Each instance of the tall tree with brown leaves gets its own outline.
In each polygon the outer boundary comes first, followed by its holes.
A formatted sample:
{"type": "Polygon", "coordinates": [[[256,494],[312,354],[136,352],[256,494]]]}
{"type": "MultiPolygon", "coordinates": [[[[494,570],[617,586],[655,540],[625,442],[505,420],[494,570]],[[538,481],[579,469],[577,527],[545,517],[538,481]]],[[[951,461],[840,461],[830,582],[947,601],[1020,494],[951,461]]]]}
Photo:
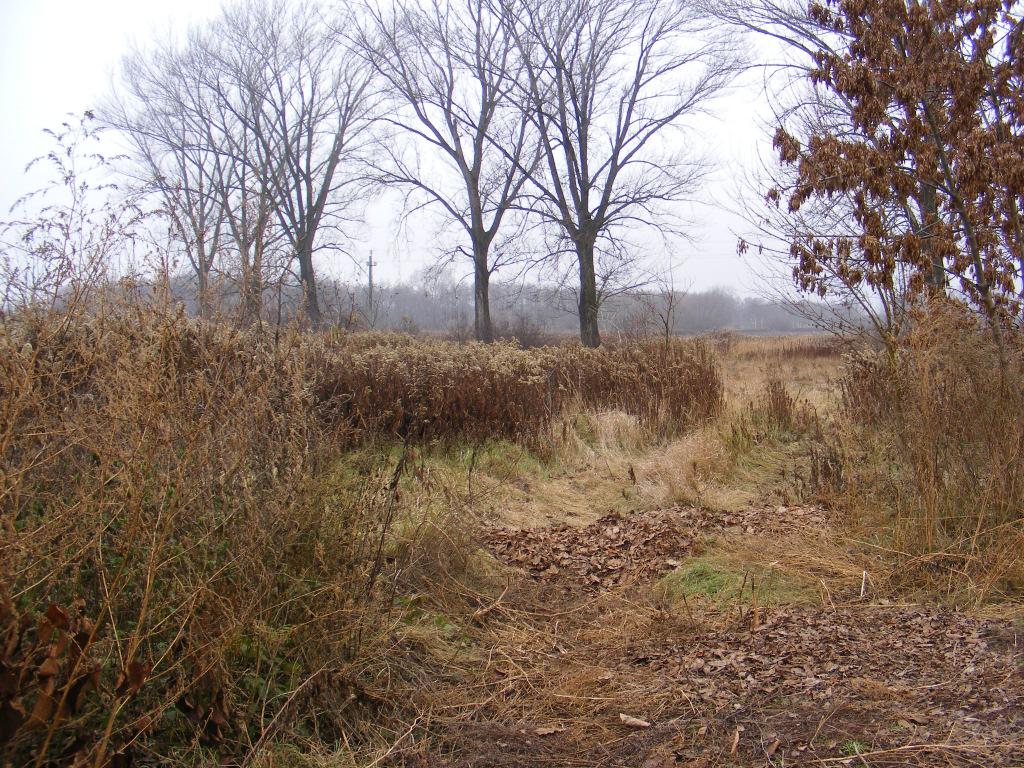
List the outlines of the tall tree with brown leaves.
{"type": "Polygon", "coordinates": [[[1019,317],[1024,297],[1024,244],[1020,212],[1024,190],[1024,103],[1022,96],[1022,25],[1019,8],[1010,0],[952,0],[944,3],[909,0],[829,0],[810,5],[810,17],[835,36],[836,44],[816,52],[810,80],[847,106],[852,132],[813,132],[800,138],[781,126],[773,140],[782,163],[796,170],[796,182],[786,201],[793,215],[810,202],[844,195],[850,200],[855,236],[794,238],[790,246],[796,280],[802,289],[826,293],[823,275],[841,273],[852,283],[891,284],[896,270],[910,269],[912,292],[944,292],[947,287],[986,314],[998,339],[1002,325],[1019,317]],[[893,228],[886,221],[894,205],[902,209],[910,226],[893,228]]]}

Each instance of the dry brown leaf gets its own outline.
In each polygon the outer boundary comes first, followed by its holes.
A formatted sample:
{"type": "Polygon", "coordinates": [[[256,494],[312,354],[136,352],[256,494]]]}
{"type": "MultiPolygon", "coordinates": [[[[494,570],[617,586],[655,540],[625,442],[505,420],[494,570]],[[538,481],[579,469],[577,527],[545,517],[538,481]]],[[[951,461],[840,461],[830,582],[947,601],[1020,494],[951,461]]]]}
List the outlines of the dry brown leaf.
{"type": "Polygon", "coordinates": [[[70,617],[67,611],[55,604],[51,604],[46,611],[46,617],[53,626],[60,629],[67,629],[70,624],[70,617]]]}
{"type": "Polygon", "coordinates": [[[901,713],[902,718],[916,725],[927,725],[928,721],[926,717],[918,713],[905,711],[901,713]]]}
{"type": "Polygon", "coordinates": [[[150,664],[133,660],[128,664],[127,668],[121,671],[118,676],[116,683],[116,691],[117,695],[133,696],[143,685],[151,670],[150,664]]]}
{"type": "Polygon", "coordinates": [[[53,695],[53,686],[51,683],[40,692],[31,713],[29,717],[29,727],[36,728],[43,728],[48,724],[56,711],[57,706],[57,702],[53,695]]]}
{"type": "Polygon", "coordinates": [[[566,727],[560,725],[556,725],[551,725],[541,726],[535,729],[534,733],[539,736],[546,736],[566,731],[566,727]]]}
{"type": "Polygon", "coordinates": [[[675,768],[676,764],[675,756],[670,753],[662,751],[658,751],[648,757],[643,763],[641,768],[675,768]]]}
{"type": "Polygon", "coordinates": [[[621,722],[629,727],[636,728],[649,728],[652,723],[623,713],[619,713],[619,717],[621,722]]]}
{"type": "Polygon", "coordinates": [[[730,751],[730,755],[734,755],[737,751],[741,732],[738,726],[734,731],[731,744],[730,751]]]}
{"type": "Polygon", "coordinates": [[[52,677],[58,674],[60,670],[60,662],[55,658],[51,656],[45,659],[39,666],[37,670],[37,675],[41,678],[48,677],[52,677]]]}

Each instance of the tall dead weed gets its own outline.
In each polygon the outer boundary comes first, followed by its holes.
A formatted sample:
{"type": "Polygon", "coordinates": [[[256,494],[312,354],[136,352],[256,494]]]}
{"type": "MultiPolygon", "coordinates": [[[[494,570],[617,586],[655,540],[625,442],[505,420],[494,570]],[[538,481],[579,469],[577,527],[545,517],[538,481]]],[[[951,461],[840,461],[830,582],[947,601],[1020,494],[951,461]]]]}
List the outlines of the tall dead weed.
{"type": "Polygon", "coordinates": [[[848,431],[844,438],[847,487],[841,499],[869,528],[886,533],[879,543],[896,554],[904,578],[934,587],[945,593],[967,591],[978,600],[1021,592],[1024,587],[1024,408],[1024,345],[1019,334],[1006,333],[1003,366],[999,351],[978,319],[957,305],[935,302],[929,310],[918,312],[907,336],[891,351],[864,353],[850,357],[841,380],[842,414],[848,431]]]}

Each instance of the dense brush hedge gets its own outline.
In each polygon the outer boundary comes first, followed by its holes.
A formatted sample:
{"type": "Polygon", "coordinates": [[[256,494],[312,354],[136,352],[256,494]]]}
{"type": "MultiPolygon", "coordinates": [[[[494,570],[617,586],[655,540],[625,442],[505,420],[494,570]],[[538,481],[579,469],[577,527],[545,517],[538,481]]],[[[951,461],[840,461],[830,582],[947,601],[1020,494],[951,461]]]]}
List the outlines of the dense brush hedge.
{"type": "Polygon", "coordinates": [[[377,469],[363,493],[341,492],[333,474],[338,455],[372,436],[418,440],[541,436],[557,420],[576,407],[624,409],[657,432],[682,430],[718,411],[723,389],[714,359],[702,345],[681,343],[589,350],[573,347],[525,351],[510,345],[464,346],[392,336],[262,333],[194,321],[174,311],[127,305],[84,316],[6,318],[0,333],[0,764],[75,764],[90,765],[238,763],[286,729],[323,743],[349,738],[346,723],[370,702],[359,683],[368,646],[384,635],[390,592],[381,586],[390,558],[382,558],[393,517],[393,484],[386,468],[377,469]]]}
{"type": "Polygon", "coordinates": [[[512,343],[462,345],[392,334],[359,334],[312,339],[303,346],[312,394],[333,424],[359,435],[391,435],[418,439],[491,438],[528,439],[542,435],[552,423],[577,406],[592,410],[622,410],[636,417],[644,426],[661,435],[681,432],[717,414],[723,403],[723,386],[716,360],[704,342],[679,340],[607,346],[594,350],[575,345],[524,350],[512,343]]]}
{"type": "Polygon", "coordinates": [[[361,499],[339,498],[328,483],[331,461],[350,436],[326,429],[309,385],[302,338],[289,337],[276,347],[256,344],[228,329],[199,325],[173,313],[128,308],[89,319],[56,316],[6,323],[0,336],[0,456],[2,467],[0,566],[0,765],[203,764],[248,750],[263,737],[278,712],[277,727],[297,725],[328,738],[343,731],[358,639],[374,633],[374,543],[387,533],[386,499],[374,494],[361,499]],[[281,705],[301,686],[326,693],[313,699],[296,696],[284,713],[281,705]]]}

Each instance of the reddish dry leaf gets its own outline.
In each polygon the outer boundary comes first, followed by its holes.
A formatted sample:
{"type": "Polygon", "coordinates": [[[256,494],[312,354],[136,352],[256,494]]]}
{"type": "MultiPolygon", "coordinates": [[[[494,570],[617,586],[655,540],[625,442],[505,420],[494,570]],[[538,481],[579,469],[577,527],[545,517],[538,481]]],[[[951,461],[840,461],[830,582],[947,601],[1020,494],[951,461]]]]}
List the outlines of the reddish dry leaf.
{"type": "Polygon", "coordinates": [[[49,723],[56,710],[57,702],[53,695],[53,691],[54,685],[52,679],[47,684],[48,691],[46,688],[40,691],[29,718],[29,727],[34,728],[43,728],[49,723]]]}
{"type": "Polygon", "coordinates": [[[70,687],[67,700],[72,714],[76,714],[80,708],[82,700],[90,690],[99,690],[100,672],[99,666],[95,666],[92,670],[80,676],[70,687]]]}
{"type": "Polygon", "coordinates": [[[60,670],[60,665],[58,660],[52,656],[48,656],[39,666],[37,669],[37,675],[41,678],[52,677],[58,674],[60,670]]]}
{"type": "Polygon", "coordinates": [[[148,676],[151,669],[150,664],[134,660],[128,663],[128,667],[120,672],[117,679],[115,689],[116,694],[120,696],[133,696],[141,688],[148,676]]]}
{"type": "Polygon", "coordinates": [[[676,760],[674,755],[668,752],[662,751],[658,751],[646,759],[640,768],[675,768],[676,764],[676,760]]]}
{"type": "Polygon", "coordinates": [[[738,726],[734,731],[731,744],[730,751],[729,753],[732,755],[736,754],[739,742],[740,736],[740,729],[738,726]]]}
{"type": "Polygon", "coordinates": [[[70,626],[70,617],[67,611],[55,604],[51,604],[46,611],[46,617],[54,628],[65,630],[70,626]]]}
{"type": "Polygon", "coordinates": [[[927,725],[928,721],[926,717],[920,714],[905,711],[900,714],[904,720],[917,725],[927,725]]]}

